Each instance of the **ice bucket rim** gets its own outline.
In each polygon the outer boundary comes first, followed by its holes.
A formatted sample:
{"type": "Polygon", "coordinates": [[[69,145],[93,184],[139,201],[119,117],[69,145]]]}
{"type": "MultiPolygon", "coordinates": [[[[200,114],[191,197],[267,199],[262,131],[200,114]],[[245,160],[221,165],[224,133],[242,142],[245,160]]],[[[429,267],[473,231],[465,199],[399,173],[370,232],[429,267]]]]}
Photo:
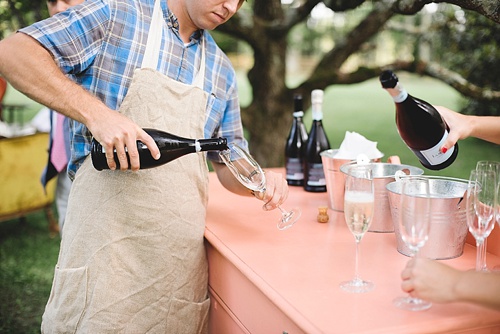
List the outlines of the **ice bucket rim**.
{"type": "MultiPolygon", "coordinates": [[[[407,176],[404,176],[400,179],[411,178],[412,176],[416,176],[426,178],[430,180],[435,179],[433,180],[446,181],[451,181],[465,185],[467,188],[468,182],[468,180],[463,179],[459,178],[443,176],[429,175],[411,175],[407,176]]],[[[396,184],[402,181],[395,181],[390,182],[385,186],[388,191],[397,195],[401,195],[401,192],[397,190],[399,189],[394,189],[396,184]]],[[[463,195],[461,196],[444,196],[441,198],[459,198],[463,197],[463,195]]]]}
{"type": "MultiPolygon", "coordinates": [[[[396,165],[399,169],[400,170],[408,169],[413,172],[411,172],[411,176],[420,176],[424,174],[424,170],[421,168],[415,166],[404,164],[398,164],[379,162],[372,162],[367,164],[368,165],[387,166],[396,167],[396,165]],[[412,173],[415,172],[415,174],[412,173]]],[[[358,164],[354,161],[352,161],[341,165],[340,170],[343,174],[347,175],[347,170],[345,170],[349,167],[358,164]]],[[[395,177],[395,173],[391,175],[377,176],[373,176],[374,179],[382,179],[393,178],[395,177]]]]}

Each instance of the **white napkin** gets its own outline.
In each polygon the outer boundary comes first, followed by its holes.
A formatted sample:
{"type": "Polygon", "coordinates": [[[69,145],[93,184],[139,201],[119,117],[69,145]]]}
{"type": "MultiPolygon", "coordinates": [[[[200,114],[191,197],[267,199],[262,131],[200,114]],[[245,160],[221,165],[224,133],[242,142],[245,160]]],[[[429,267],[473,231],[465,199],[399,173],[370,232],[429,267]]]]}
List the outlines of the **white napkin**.
{"type": "Polygon", "coordinates": [[[9,138],[25,136],[30,135],[36,133],[36,129],[30,125],[26,124],[22,126],[16,123],[8,124],[10,123],[1,122],[0,120],[0,137],[4,137],[9,138]]]}
{"type": "Polygon", "coordinates": [[[30,123],[30,125],[37,129],[37,131],[42,132],[50,132],[51,123],[50,120],[51,115],[50,113],[50,109],[46,107],[41,108],[38,112],[33,118],[30,123]]]}
{"type": "Polygon", "coordinates": [[[337,159],[356,159],[360,155],[366,155],[370,159],[377,159],[382,158],[384,154],[377,149],[377,142],[375,142],[368,140],[363,136],[355,132],[346,131],[345,137],[341,144],[335,157],[337,159]]]}

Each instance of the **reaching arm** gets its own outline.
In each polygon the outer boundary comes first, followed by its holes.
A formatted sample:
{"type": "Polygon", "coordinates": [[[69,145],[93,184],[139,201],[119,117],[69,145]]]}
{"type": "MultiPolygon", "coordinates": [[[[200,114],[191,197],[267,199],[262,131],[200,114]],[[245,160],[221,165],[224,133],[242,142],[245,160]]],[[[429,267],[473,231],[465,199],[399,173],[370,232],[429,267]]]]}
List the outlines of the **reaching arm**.
{"type": "Polygon", "coordinates": [[[441,106],[436,106],[436,108],[445,120],[450,128],[450,132],[448,138],[443,146],[448,149],[454,145],[459,140],[469,137],[474,137],[497,144],[500,144],[500,116],[482,116],[464,115],[441,106]]]}
{"type": "Polygon", "coordinates": [[[122,169],[127,169],[128,165],[125,149],[127,147],[133,171],[139,169],[139,157],[136,146],[136,141],[140,140],[150,148],[152,156],[159,158],[159,151],[153,139],[136,124],[118,112],[108,108],[99,100],[66,77],[59,68],[49,52],[34,39],[22,33],[16,33],[0,42],[0,72],[11,84],[15,88],[34,100],[86,125],[95,138],[105,147],[109,167],[115,170],[116,166],[113,157],[113,148],[117,151],[122,169]]]}
{"type": "Polygon", "coordinates": [[[464,271],[460,271],[442,263],[432,260],[423,258],[411,259],[401,274],[403,280],[401,286],[403,290],[409,293],[413,296],[434,302],[440,303],[459,302],[468,302],[500,310],[500,274],[488,272],[464,271]]]}

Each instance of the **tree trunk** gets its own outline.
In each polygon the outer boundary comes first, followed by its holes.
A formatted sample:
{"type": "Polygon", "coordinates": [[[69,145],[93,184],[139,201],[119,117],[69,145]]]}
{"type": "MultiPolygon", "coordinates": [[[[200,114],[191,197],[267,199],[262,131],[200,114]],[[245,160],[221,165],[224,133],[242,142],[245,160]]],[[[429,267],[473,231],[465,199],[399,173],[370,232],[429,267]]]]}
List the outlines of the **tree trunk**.
{"type": "Polygon", "coordinates": [[[284,159],[284,145],[292,119],[292,106],[290,92],[285,85],[286,65],[286,38],[266,40],[260,49],[265,51],[256,51],[254,57],[254,66],[247,75],[253,89],[253,95],[259,97],[253,99],[252,103],[242,111],[243,123],[249,134],[249,142],[252,152],[259,163],[266,167],[275,167],[282,166],[284,159]]]}
{"type": "Polygon", "coordinates": [[[256,0],[253,5],[255,14],[252,30],[253,38],[251,42],[254,50],[254,64],[248,74],[249,80],[253,90],[254,99],[248,107],[242,110],[242,122],[248,133],[250,149],[257,161],[264,167],[277,167],[283,165],[284,157],[284,145],[292,118],[290,93],[285,83],[286,75],[287,34],[278,32],[269,22],[281,21],[283,17],[283,11],[280,0],[256,0]]]}

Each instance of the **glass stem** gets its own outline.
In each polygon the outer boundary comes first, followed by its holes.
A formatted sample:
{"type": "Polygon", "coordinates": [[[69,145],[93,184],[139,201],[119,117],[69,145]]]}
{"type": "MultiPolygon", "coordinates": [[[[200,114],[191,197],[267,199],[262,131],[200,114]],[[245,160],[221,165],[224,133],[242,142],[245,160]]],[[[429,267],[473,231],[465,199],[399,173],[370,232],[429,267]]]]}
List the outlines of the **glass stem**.
{"type": "Polygon", "coordinates": [[[280,210],[283,216],[285,216],[289,213],[283,209],[282,209],[280,205],[275,206],[280,210]]]}
{"type": "Polygon", "coordinates": [[[355,263],[355,275],[354,280],[358,281],[360,280],[359,271],[359,249],[360,239],[356,238],[356,246],[355,263]]]}
{"type": "Polygon", "coordinates": [[[485,238],[481,246],[482,260],[482,266],[481,270],[483,271],[487,271],[488,270],[487,267],[486,257],[487,249],[487,239],[485,238]]]}
{"type": "Polygon", "coordinates": [[[477,252],[476,263],[476,271],[481,271],[486,269],[486,263],[485,259],[486,251],[486,239],[479,239],[477,240],[476,241],[477,252]]]}
{"type": "MultiPolygon", "coordinates": [[[[414,248],[416,249],[412,249],[412,256],[410,256],[414,259],[418,258],[419,248],[414,248]]],[[[409,292],[408,294],[408,297],[411,302],[418,301],[418,298],[414,297],[411,296],[409,292]]]]}

